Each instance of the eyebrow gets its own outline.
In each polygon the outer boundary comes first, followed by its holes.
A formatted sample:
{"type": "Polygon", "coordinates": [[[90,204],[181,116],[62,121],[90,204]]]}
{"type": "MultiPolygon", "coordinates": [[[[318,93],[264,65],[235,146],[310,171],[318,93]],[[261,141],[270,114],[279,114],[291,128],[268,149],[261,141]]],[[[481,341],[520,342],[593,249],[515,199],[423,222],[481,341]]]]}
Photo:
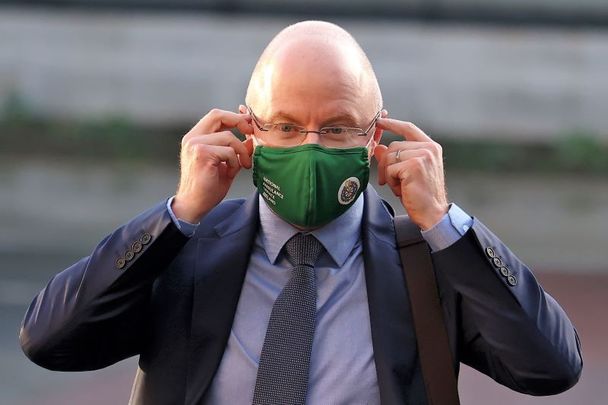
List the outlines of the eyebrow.
{"type": "MultiPolygon", "coordinates": [[[[350,126],[356,126],[356,120],[351,114],[345,113],[341,113],[327,120],[323,125],[324,126],[332,125],[330,123],[343,122],[350,126]]],[[[290,114],[286,112],[282,111],[278,111],[270,117],[268,122],[272,123],[281,122],[287,122],[296,124],[300,124],[297,119],[290,114]]]]}
{"type": "Polygon", "coordinates": [[[267,122],[274,123],[279,121],[282,122],[296,123],[299,121],[298,120],[288,113],[282,111],[278,111],[272,115],[267,122]]]}

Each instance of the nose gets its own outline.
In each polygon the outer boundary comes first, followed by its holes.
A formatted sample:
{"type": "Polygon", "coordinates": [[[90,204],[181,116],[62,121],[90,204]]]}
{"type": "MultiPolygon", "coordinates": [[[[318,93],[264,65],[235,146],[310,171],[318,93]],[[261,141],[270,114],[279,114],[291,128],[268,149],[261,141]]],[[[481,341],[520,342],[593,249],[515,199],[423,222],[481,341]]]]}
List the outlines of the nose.
{"type": "Polygon", "coordinates": [[[319,131],[306,131],[306,136],[302,144],[320,144],[321,139],[321,135],[319,131]]]}

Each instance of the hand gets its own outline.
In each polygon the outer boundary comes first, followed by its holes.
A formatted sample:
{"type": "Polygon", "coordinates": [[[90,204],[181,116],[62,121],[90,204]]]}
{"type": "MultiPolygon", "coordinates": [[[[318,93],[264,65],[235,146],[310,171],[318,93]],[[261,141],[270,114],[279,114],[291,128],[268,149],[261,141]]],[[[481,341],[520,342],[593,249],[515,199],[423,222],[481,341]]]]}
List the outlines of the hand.
{"type": "Polygon", "coordinates": [[[380,185],[388,184],[395,196],[399,197],[410,218],[423,230],[427,230],[437,223],[448,211],[447,193],[445,187],[442,148],[422,131],[412,123],[388,118],[380,118],[377,123],[378,128],[390,131],[403,137],[405,141],[393,141],[389,146],[379,145],[374,149],[374,155],[378,161],[378,180],[380,185]]]}
{"type": "Polygon", "coordinates": [[[172,205],[172,209],[178,218],[192,223],[196,223],[225,197],[235,177],[242,167],[249,169],[252,165],[251,155],[253,150],[252,139],[241,142],[229,129],[236,128],[243,134],[252,134],[251,117],[247,114],[241,114],[217,109],[213,109],[198,122],[182,139],[180,158],[180,180],[177,192],[172,205]]]}

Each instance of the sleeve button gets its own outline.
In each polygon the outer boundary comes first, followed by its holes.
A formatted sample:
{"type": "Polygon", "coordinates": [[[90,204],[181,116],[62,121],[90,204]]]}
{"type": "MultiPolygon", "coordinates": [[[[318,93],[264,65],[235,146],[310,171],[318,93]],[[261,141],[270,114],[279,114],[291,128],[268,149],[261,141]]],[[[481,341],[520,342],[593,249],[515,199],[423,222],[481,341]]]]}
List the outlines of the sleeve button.
{"type": "Polygon", "coordinates": [[[500,267],[499,270],[503,277],[509,277],[511,274],[508,268],[504,266],[502,267],[500,267]]]}
{"type": "Polygon", "coordinates": [[[517,280],[513,275],[509,275],[511,276],[508,276],[507,280],[509,284],[509,285],[513,286],[517,285],[517,280]]]}
{"type": "Polygon", "coordinates": [[[123,269],[125,267],[126,263],[125,259],[121,257],[122,258],[118,258],[116,262],[116,267],[119,269],[123,269]]]}
{"type": "Polygon", "coordinates": [[[144,233],[140,239],[142,244],[145,245],[151,242],[152,236],[148,233],[144,233]]]}
{"type": "Polygon", "coordinates": [[[502,260],[498,257],[493,257],[493,259],[492,260],[495,267],[499,268],[503,266],[503,264],[502,260]]]}
{"type": "Polygon", "coordinates": [[[487,247],[485,250],[486,254],[489,258],[494,258],[496,256],[495,252],[491,247],[487,247]]]}
{"type": "Polygon", "coordinates": [[[141,252],[143,247],[142,242],[138,241],[136,241],[132,244],[131,249],[134,253],[138,253],[141,252]]]}
{"type": "Polygon", "coordinates": [[[125,260],[128,261],[132,260],[134,258],[134,254],[133,251],[129,250],[125,253],[125,260]]]}

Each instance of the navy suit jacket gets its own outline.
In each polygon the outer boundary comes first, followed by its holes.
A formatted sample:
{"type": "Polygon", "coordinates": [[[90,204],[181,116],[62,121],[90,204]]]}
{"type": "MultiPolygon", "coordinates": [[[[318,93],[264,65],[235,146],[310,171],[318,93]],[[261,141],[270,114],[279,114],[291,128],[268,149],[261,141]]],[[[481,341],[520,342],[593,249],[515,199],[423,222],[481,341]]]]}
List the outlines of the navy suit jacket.
{"type": "MultiPolygon", "coordinates": [[[[20,334],[22,348],[30,359],[45,368],[64,371],[100,369],[133,355],[139,355],[139,364],[131,400],[133,404],[197,404],[201,402],[212,381],[225,349],[258,226],[258,195],[254,194],[247,200],[225,200],[206,216],[193,237],[186,238],[173,223],[163,202],[138,216],[103,239],[91,254],[55,276],[33,301],[26,314],[20,334]]],[[[561,308],[539,285],[528,268],[494,235],[475,218],[472,228],[455,244],[432,255],[456,373],[460,362],[468,364],[514,390],[535,395],[555,394],[568,389],[578,380],[582,367],[579,344],[574,328],[561,308]],[[510,270],[518,283],[513,287],[500,273],[494,255],[510,270]]],[[[365,198],[362,238],[373,347],[382,404],[427,404],[418,357],[408,294],[396,245],[391,210],[369,186],[365,198]]]]}

